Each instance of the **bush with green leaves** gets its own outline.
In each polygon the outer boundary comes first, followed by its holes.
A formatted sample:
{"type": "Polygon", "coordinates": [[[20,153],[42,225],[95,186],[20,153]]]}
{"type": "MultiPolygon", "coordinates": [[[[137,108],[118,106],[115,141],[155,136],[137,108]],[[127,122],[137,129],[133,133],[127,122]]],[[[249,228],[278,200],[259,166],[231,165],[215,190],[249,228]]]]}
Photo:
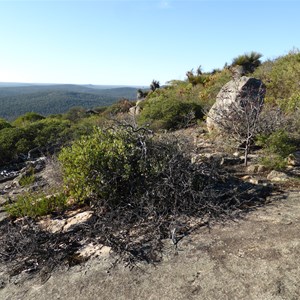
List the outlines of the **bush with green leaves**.
{"type": "Polygon", "coordinates": [[[13,126],[11,124],[4,119],[2,118],[0,118],[0,130],[1,130],[5,128],[10,128],[13,126]]]}
{"type": "Polygon", "coordinates": [[[190,98],[191,92],[187,89],[180,91],[180,89],[168,88],[170,89],[160,90],[153,93],[141,104],[142,110],[138,118],[138,124],[140,125],[149,124],[152,129],[163,129],[172,130],[186,127],[198,119],[202,119],[203,115],[202,108],[198,101],[190,98]]]}
{"type": "Polygon", "coordinates": [[[54,119],[49,119],[47,118],[36,122],[25,128],[27,137],[31,136],[32,145],[35,147],[46,147],[50,145],[61,144],[67,140],[71,137],[71,128],[70,130],[71,125],[70,121],[66,120],[54,119]]]}
{"type": "Polygon", "coordinates": [[[267,88],[266,97],[267,102],[277,103],[279,105],[284,104],[285,101],[291,97],[294,97],[295,93],[299,92],[300,65],[300,50],[293,50],[287,55],[279,57],[274,60],[269,60],[265,62],[254,72],[254,77],[261,79],[265,83],[267,88]]]}
{"type": "Polygon", "coordinates": [[[297,149],[295,141],[285,130],[278,130],[269,135],[261,135],[257,137],[257,144],[263,147],[265,155],[262,159],[262,163],[266,166],[271,169],[281,170],[286,168],[287,164],[286,158],[291,154],[297,149]]]}
{"type": "Polygon", "coordinates": [[[66,120],[51,118],[42,118],[42,119],[27,123],[26,125],[18,127],[7,126],[0,131],[0,165],[8,163],[18,159],[21,154],[26,155],[31,150],[35,148],[40,148],[40,150],[45,151],[49,147],[56,145],[61,145],[72,138],[73,134],[70,121],[66,120]]]}
{"type": "Polygon", "coordinates": [[[147,183],[150,177],[154,176],[163,168],[165,163],[168,158],[167,151],[163,153],[158,151],[154,151],[153,142],[146,133],[141,129],[136,131],[130,127],[121,127],[105,129],[95,128],[93,134],[82,137],[76,141],[69,147],[63,148],[59,156],[62,166],[64,177],[64,182],[67,190],[71,196],[80,202],[90,199],[105,199],[113,203],[118,203],[132,194],[143,193],[147,187],[147,183]]]}
{"type": "Polygon", "coordinates": [[[41,120],[45,119],[45,117],[41,115],[34,112],[29,112],[25,114],[18,117],[13,123],[13,125],[19,127],[23,127],[35,122],[41,120]]]}
{"type": "Polygon", "coordinates": [[[67,198],[65,194],[60,192],[52,194],[53,195],[48,195],[42,192],[29,192],[19,195],[14,203],[6,205],[5,209],[6,209],[7,213],[13,217],[23,217],[27,216],[28,217],[35,218],[56,212],[64,210],[67,206],[67,198]]]}
{"type": "MultiPolygon", "coordinates": [[[[20,128],[15,128],[11,127],[10,129],[9,127],[1,130],[0,131],[0,165],[3,164],[7,163],[17,158],[18,154],[20,153],[19,149],[22,148],[22,150],[24,150],[23,145],[20,145],[20,141],[24,141],[25,143],[25,140],[23,140],[24,136],[24,129],[20,128]]],[[[28,148],[25,149],[28,151],[28,148]]]]}
{"type": "Polygon", "coordinates": [[[33,173],[31,174],[29,174],[22,177],[19,181],[20,186],[24,186],[22,187],[28,186],[34,183],[36,179],[33,173]]]}
{"type": "MultiPolygon", "coordinates": [[[[135,105],[135,103],[126,99],[120,99],[119,101],[106,108],[103,113],[104,115],[108,116],[112,115],[112,116],[116,115],[120,113],[128,113],[130,108],[135,105]]],[[[101,110],[100,111],[101,113],[101,110]]]]}

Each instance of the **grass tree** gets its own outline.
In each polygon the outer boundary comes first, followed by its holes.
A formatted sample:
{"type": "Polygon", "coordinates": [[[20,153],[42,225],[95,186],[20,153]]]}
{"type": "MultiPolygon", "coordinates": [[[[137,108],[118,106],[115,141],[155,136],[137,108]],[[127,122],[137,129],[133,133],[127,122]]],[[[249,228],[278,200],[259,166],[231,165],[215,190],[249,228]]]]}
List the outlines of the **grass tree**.
{"type": "Polygon", "coordinates": [[[257,52],[253,51],[252,52],[243,54],[244,55],[240,55],[233,59],[232,66],[241,66],[243,69],[243,73],[246,74],[253,73],[257,67],[258,67],[261,65],[261,61],[260,59],[262,56],[263,55],[257,52]]]}
{"type": "Polygon", "coordinates": [[[160,88],[160,84],[159,81],[153,80],[150,85],[150,89],[153,91],[155,91],[155,90],[160,88]]]}

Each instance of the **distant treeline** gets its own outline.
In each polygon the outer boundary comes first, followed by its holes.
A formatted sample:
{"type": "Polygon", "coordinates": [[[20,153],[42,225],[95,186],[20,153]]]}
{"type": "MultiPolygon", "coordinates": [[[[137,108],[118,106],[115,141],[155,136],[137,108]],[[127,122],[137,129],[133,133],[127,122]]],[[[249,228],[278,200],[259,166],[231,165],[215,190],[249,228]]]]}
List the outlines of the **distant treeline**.
{"type": "Polygon", "coordinates": [[[67,112],[71,107],[78,106],[88,109],[96,107],[108,106],[116,102],[121,98],[133,99],[136,97],[137,89],[128,87],[120,88],[107,89],[89,88],[84,86],[68,85],[56,85],[54,86],[6,87],[0,88],[0,117],[10,121],[27,112],[35,112],[45,116],[53,114],[58,114],[67,112]]]}

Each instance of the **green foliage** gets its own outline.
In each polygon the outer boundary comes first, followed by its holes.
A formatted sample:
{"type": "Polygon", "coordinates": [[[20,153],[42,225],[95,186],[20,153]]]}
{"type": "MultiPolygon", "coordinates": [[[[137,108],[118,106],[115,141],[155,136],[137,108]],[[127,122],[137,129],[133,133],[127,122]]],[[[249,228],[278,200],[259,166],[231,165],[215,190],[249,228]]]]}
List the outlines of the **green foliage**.
{"type": "Polygon", "coordinates": [[[272,61],[268,61],[264,63],[255,71],[254,76],[262,80],[266,84],[267,90],[266,97],[267,101],[281,105],[284,105],[284,102],[293,97],[299,92],[300,66],[300,54],[298,50],[292,51],[287,55],[278,58],[272,61]]]}
{"type": "Polygon", "coordinates": [[[151,181],[164,166],[168,158],[168,152],[154,151],[153,142],[147,134],[143,134],[139,131],[135,131],[130,128],[125,127],[123,128],[113,128],[105,130],[96,128],[93,134],[89,136],[84,136],[80,139],[74,142],[72,146],[64,148],[59,155],[59,159],[62,164],[65,186],[70,195],[79,202],[85,201],[87,199],[96,199],[99,201],[109,201],[110,204],[114,205],[125,199],[132,194],[144,193],[147,188],[147,182],[151,181]]]}
{"type": "Polygon", "coordinates": [[[140,105],[142,110],[137,119],[139,125],[150,124],[152,129],[176,129],[185,127],[191,124],[197,123],[197,120],[202,119],[203,115],[203,111],[208,111],[215,101],[217,95],[223,85],[228,82],[231,78],[229,70],[225,69],[221,71],[216,70],[212,73],[202,73],[200,68],[195,72],[191,71],[187,72],[188,80],[184,81],[175,80],[168,82],[168,86],[155,91],[148,94],[146,98],[140,105]]]}
{"type": "Polygon", "coordinates": [[[157,91],[148,96],[146,100],[142,102],[141,107],[142,107],[142,111],[138,118],[138,124],[142,125],[146,124],[150,124],[151,128],[156,129],[176,129],[185,127],[195,120],[202,118],[202,109],[197,95],[193,94],[193,87],[189,88],[186,84],[174,87],[171,87],[157,91]]]}
{"type": "Polygon", "coordinates": [[[254,72],[256,68],[260,66],[261,62],[260,59],[262,56],[262,54],[252,51],[252,52],[241,55],[233,59],[232,66],[236,66],[238,65],[243,67],[243,70],[245,74],[252,73],[254,72]]]}
{"type": "Polygon", "coordinates": [[[32,146],[37,147],[46,147],[52,145],[59,144],[63,143],[69,139],[71,134],[70,129],[71,123],[67,120],[49,119],[45,119],[32,124],[26,128],[26,136],[32,136],[32,146]]]}
{"type": "Polygon", "coordinates": [[[86,117],[86,109],[82,107],[78,106],[75,106],[68,110],[68,111],[63,117],[68,120],[74,123],[78,122],[79,121],[85,117],[86,117]]]}
{"type": "Polygon", "coordinates": [[[290,137],[286,131],[282,130],[277,131],[268,136],[261,135],[257,137],[257,144],[263,147],[265,156],[262,159],[262,163],[266,166],[271,169],[281,170],[285,168],[287,164],[286,158],[297,149],[294,139],[290,137]]]}
{"type": "Polygon", "coordinates": [[[34,112],[29,112],[17,118],[13,123],[14,126],[19,127],[24,127],[31,124],[32,123],[45,119],[45,117],[41,115],[34,112]]]}
{"type": "Polygon", "coordinates": [[[193,69],[187,72],[186,73],[187,78],[188,82],[195,86],[199,84],[204,85],[209,79],[209,75],[207,74],[203,74],[201,70],[201,66],[200,65],[195,73],[193,69]]]}
{"type": "Polygon", "coordinates": [[[284,100],[286,101],[280,101],[279,104],[280,107],[284,112],[289,113],[294,113],[298,111],[299,113],[300,109],[300,93],[299,91],[295,91],[295,92],[291,94],[291,96],[286,99],[284,100]]]}
{"type": "Polygon", "coordinates": [[[34,169],[32,169],[23,176],[21,178],[19,181],[19,184],[23,187],[28,186],[34,183],[36,179],[34,173],[34,169]]]}
{"type": "Polygon", "coordinates": [[[16,157],[19,152],[19,151],[18,147],[23,147],[19,145],[20,139],[21,141],[24,135],[24,130],[19,128],[5,128],[0,131],[0,164],[3,164],[8,162],[12,160],[16,157]]]}
{"type": "Polygon", "coordinates": [[[60,211],[64,210],[67,206],[67,198],[65,194],[61,193],[57,193],[49,196],[43,193],[39,192],[33,193],[26,193],[22,195],[18,196],[16,202],[6,205],[5,210],[13,217],[22,217],[26,216],[30,217],[35,218],[46,215],[51,213],[60,211]]]}
{"type": "Polygon", "coordinates": [[[296,148],[294,140],[290,137],[286,131],[282,130],[278,130],[270,135],[269,137],[265,138],[264,137],[264,141],[263,146],[271,153],[277,154],[278,155],[284,158],[296,150],[296,148]]]}
{"type": "Polygon", "coordinates": [[[12,95],[8,96],[2,96],[2,90],[0,87],[0,108],[1,106],[0,116],[8,120],[12,120],[25,113],[31,111],[47,116],[47,115],[65,113],[71,108],[80,106],[86,109],[88,109],[99,106],[107,106],[112,104],[119,100],[120,98],[125,97],[129,99],[134,99],[136,96],[136,88],[118,88],[106,90],[98,89],[88,89],[88,92],[80,92],[77,90],[73,91],[63,90],[57,90],[49,87],[49,91],[42,90],[38,92],[12,95]]]}
{"type": "Polygon", "coordinates": [[[110,106],[104,111],[104,115],[115,115],[121,113],[128,113],[130,108],[135,104],[127,99],[120,99],[117,103],[113,104],[110,106]]]}
{"type": "Polygon", "coordinates": [[[287,166],[287,160],[278,155],[274,154],[264,157],[262,157],[260,161],[262,165],[264,165],[267,169],[271,170],[275,170],[280,171],[285,170],[287,166]]]}
{"type": "MultiPolygon", "coordinates": [[[[70,121],[51,118],[43,118],[43,119],[30,123],[21,127],[10,127],[0,130],[0,164],[8,163],[17,158],[21,154],[27,154],[29,150],[33,149],[37,147],[44,148],[55,145],[61,145],[72,138],[72,131],[70,121]]],[[[21,121],[22,117],[19,118],[21,121]]]]}
{"type": "Polygon", "coordinates": [[[206,80],[204,87],[199,90],[198,90],[200,102],[203,108],[204,108],[207,112],[214,103],[219,92],[224,85],[231,80],[231,75],[228,69],[225,69],[219,72],[215,72],[210,75],[208,80],[206,80]]]}
{"type": "Polygon", "coordinates": [[[12,126],[10,123],[5,120],[1,118],[0,119],[0,130],[4,129],[5,128],[11,128],[12,126]]]}

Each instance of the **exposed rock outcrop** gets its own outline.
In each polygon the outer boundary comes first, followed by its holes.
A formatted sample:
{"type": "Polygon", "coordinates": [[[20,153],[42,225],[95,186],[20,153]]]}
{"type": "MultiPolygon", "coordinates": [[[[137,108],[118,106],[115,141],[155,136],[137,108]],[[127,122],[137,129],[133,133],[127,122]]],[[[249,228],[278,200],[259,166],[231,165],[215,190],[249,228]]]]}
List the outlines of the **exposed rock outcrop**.
{"type": "Polygon", "coordinates": [[[141,99],[137,101],[135,106],[131,107],[129,110],[129,114],[133,116],[136,116],[140,114],[141,110],[140,104],[143,100],[144,102],[144,99],[141,99]]]}
{"type": "Polygon", "coordinates": [[[246,111],[250,113],[254,111],[259,113],[262,107],[265,94],[265,87],[261,80],[244,76],[243,77],[230,81],[224,85],[218,94],[215,103],[209,111],[207,119],[207,127],[210,132],[215,131],[222,132],[225,126],[240,126],[245,120],[241,117],[242,113],[246,111]]]}

